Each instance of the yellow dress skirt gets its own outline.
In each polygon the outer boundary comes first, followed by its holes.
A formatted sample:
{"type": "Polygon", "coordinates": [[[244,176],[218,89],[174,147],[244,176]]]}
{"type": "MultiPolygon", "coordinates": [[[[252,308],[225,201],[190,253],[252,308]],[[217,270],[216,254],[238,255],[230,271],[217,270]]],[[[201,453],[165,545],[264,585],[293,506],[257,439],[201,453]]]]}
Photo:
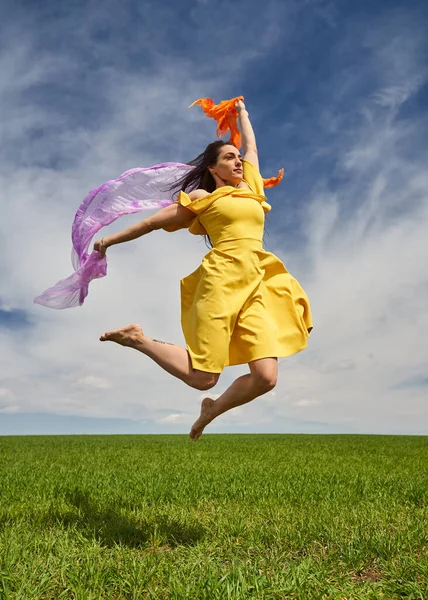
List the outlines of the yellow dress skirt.
{"type": "MultiPolygon", "coordinates": [[[[198,269],[181,280],[181,323],[193,368],[206,372],[221,373],[225,366],[242,364],[266,357],[285,357],[305,349],[312,326],[310,307],[308,298],[296,279],[290,275],[281,261],[273,254],[265,251],[262,246],[264,226],[264,214],[271,209],[265,198],[262,179],[257,169],[250,162],[243,160],[244,179],[251,189],[225,186],[202,198],[192,201],[186,193],[180,192],[177,202],[194,212],[195,216],[188,227],[190,232],[198,235],[209,234],[214,247],[206,255],[198,269]]],[[[166,227],[166,231],[174,231],[174,227],[166,227]]]]}

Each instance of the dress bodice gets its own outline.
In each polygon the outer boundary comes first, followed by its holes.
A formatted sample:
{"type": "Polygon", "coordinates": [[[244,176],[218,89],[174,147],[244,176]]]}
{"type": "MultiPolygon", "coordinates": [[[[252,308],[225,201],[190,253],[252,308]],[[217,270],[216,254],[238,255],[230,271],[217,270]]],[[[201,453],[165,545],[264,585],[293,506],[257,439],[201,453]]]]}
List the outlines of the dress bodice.
{"type": "MultiPolygon", "coordinates": [[[[235,188],[231,186],[222,186],[210,194],[192,201],[186,192],[180,192],[177,202],[194,212],[196,216],[187,227],[191,233],[198,235],[209,235],[215,248],[220,242],[229,241],[235,241],[241,239],[250,239],[262,241],[264,226],[264,214],[271,209],[264,194],[263,182],[259,172],[254,165],[244,159],[243,164],[244,180],[250,188],[235,188]]],[[[173,231],[177,227],[166,227],[166,231],[173,231]]]]}

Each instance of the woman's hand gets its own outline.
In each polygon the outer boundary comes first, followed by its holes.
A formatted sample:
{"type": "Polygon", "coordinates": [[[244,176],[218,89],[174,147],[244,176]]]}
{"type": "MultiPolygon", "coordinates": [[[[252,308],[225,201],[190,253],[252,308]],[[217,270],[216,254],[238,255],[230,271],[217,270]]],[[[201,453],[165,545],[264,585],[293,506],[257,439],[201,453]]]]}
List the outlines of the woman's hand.
{"type": "Polygon", "coordinates": [[[242,112],[240,111],[245,111],[246,109],[244,102],[240,100],[240,102],[239,100],[235,106],[236,111],[237,109],[238,115],[242,112]]]}
{"type": "Polygon", "coordinates": [[[102,257],[104,257],[106,253],[107,247],[104,243],[104,238],[100,238],[102,239],[95,241],[94,246],[94,250],[99,252],[102,257]]]}

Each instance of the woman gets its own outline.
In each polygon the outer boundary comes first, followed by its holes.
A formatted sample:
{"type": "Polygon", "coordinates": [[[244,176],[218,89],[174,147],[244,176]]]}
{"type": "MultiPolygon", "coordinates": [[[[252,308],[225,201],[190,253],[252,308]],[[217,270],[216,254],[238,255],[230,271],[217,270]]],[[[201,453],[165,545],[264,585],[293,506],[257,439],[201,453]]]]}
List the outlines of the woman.
{"type": "Polygon", "coordinates": [[[100,341],[112,341],[135,349],[150,357],[166,371],[198,390],[208,390],[216,384],[225,366],[248,363],[250,373],[239,378],[216,400],[206,398],[202,400],[200,416],[191,428],[190,437],[196,441],[211,421],[228,410],[247,403],[273,389],[277,382],[278,358],[296,353],[305,347],[312,327],[309,304],[306,294],[277,257],[263,250],[264,213],[271,209],[265,199],[262,179],[259,172],[256,140],[244,103],[240,100],[236,106],[241,127],[244,158],[231,143],[219,141],[211,144],[191,164],[196,167],[180,181],[181,191],[176,202],[121,232],[96,241],[93,248],[103,255],[110,246],[137,238],[158,229],[173,231],[184,227],[196,235],[208,234],[214,247],[204,258],[200,267],[181,281],[182,326],[187,349],[147,337],[138,324],[102,334],[100,341]]]}

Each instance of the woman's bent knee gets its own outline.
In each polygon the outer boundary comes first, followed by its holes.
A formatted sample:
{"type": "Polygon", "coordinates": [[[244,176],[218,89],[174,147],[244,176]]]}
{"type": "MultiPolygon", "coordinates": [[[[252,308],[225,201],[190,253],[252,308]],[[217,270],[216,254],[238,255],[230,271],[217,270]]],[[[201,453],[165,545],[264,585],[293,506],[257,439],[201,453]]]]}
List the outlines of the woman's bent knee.
{"type": "Polygon", "coordinates": [[[276,387],[277,379],[276,375],[269,376],[267,375],[260,375],[256,377],[256,384],[262,394],[272,391],[276,387]]]}
{"type": "Polygon", "coordinates": [[[275,378],[273,379],[269,379],[271,380],[266,381],[266,385],[267,391],[271,391],[275,388],[277,383],[277,379],[275,378]]]}
{"type": "Polygon", "coordinates": [[[214,387],[217,383],[219,378],[219,374],[207,373],[202,372],[198,372],[198,373],[194,375],[190,383],[191,386],[201,391],[205,391],[210,389],[214,387]]]}
{"type": "Polygon", "coordinates": [[[249,363],[250,370],[254,384],[260,395],[264,394],[274,389],[277,383],[278,369],[278,359],[273,357],[271,358],[260,359],[249,363]]]}

